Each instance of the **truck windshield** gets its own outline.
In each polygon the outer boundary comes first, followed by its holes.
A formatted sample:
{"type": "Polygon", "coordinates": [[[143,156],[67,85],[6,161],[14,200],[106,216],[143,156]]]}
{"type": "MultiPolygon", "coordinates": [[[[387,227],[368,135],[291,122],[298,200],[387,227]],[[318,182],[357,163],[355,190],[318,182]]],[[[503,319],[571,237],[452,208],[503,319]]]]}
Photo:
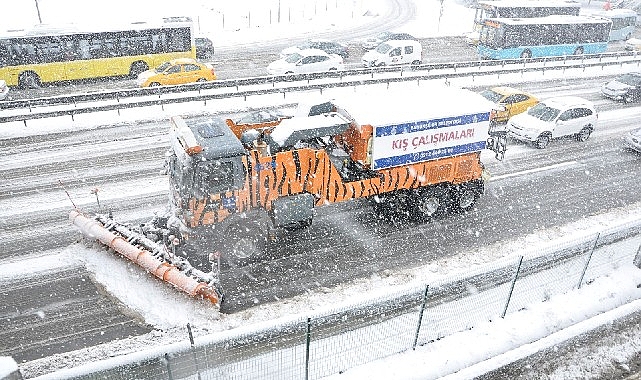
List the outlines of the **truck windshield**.
{"type": "Polygon", "coordinates": [[[201,163],[198,167],[196,175],[197,179],[196,183],[198,187],[197,191],[201,191],[203,195],[219,193],[234,190],[239,181],[235,181],[238,174],[242,173],[242,162],[240,158],[231,158],[223,160],[201,163]]]}

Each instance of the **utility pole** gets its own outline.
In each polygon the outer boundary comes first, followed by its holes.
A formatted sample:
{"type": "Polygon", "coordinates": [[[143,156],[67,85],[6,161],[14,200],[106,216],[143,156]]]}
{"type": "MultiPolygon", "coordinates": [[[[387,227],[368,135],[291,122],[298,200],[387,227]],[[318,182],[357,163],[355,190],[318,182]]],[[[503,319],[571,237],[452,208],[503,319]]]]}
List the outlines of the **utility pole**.
{"type": "Polygon", "coordinates": [[[41,14],[40,13],[38,4],[38,0],[34,0],[35,2],[35,4],[36,8],[39,21],[40,24],[42,24],[41,14]]]}

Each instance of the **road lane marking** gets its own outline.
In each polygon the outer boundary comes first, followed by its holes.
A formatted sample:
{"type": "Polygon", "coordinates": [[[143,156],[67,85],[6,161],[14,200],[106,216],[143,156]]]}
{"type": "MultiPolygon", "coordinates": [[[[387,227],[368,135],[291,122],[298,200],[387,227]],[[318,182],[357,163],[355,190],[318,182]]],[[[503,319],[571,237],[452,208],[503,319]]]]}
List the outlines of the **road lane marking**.
{"type": "Polygon", "coordinates": [[[574,165],[578,163],[578,161],[573,160],[552,165],[523,171],[512,173],[494,176],[491,175],[489,181],[497,180],[529,174],[555,169],[563,167],[570,166],[574,165]]]}

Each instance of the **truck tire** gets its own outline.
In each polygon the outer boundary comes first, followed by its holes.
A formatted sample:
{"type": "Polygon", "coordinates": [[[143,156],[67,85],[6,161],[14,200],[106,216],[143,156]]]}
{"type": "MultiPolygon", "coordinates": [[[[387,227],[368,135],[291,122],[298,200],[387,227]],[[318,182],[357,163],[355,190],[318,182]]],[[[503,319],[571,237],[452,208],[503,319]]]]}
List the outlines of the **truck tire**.
{"type": "Polygon", "coordinates": [[[411,215],[413,220],[421,222],[440,217],[446,214],[449,207],[450,199],[449,191],[443,187],[427,187],[414,190],[410,199],[411,204],[410,209],[411,215]]]}
{"type": "Polygon", "coordinates": [[[454,211],[462,213],[470,211],[474,208],[483,191],[482,185],[478,185],[473,183],[467,183],[459,185],[454,191],[453,202],[453,207],[454,211]]]}
{"type": "Polygon", "coordinates": [[[254,223],[248,222],[246,223],[240,223],[230,226],[225,234],[226,238],[223,249],[223,254],[228,265],[233,267],[244,266],[257,261],[264,256],[267,242],[267,229],[261,227],[260,223],[254,223]]]}
{"type": "Polygon", "coordinates": [[[407,193],[403,191],[399,191],[379,196],[377,201],[373,201],[374,209],[376,214],[385,219],[392,222],[395,222],[403,220],[407,218],[407,207],[410,202],[408,202],[408,197],[407,193]]]}

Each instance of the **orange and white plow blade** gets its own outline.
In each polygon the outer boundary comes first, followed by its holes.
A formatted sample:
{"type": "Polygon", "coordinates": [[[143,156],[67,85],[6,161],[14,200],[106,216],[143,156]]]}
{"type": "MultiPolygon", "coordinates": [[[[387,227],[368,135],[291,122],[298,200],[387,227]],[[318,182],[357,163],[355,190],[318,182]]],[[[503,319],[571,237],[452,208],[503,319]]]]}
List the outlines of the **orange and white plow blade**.
{"type": "Polygon", "coordinates": [[[175,266],[162,261],[155,257],[148,251],[137,247],[131,244],[121,237],[104,228],[99,222],[88,218],[74,209],[69,216],[71,222],[88,238],[97,240],[116,251],[158,278],[169,283],[193,297],[201,297],[208,300],[214,304],[219,305],[220,297],[218,291],[207,283],[198,281],[186,275],[175,266]]]}

